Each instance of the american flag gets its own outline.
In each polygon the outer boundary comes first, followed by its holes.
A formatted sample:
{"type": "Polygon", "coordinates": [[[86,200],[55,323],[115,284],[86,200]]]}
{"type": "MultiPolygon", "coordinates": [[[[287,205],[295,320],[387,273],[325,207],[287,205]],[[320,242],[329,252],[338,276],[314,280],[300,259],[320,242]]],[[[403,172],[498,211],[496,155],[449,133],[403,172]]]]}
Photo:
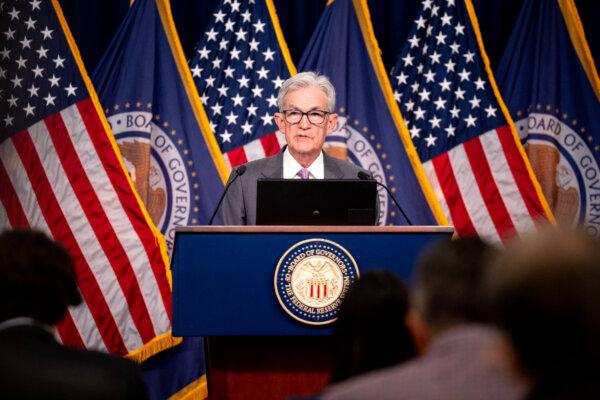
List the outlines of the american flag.
{"type": "Polygon", "coordinates": [[[275,154],[285,143],[284,137],[277,129],[273,116],[277,108],[277,93],[283,82],[296,72],[280,30],[272,0],[224,0],[217,9],[203,38],[197,45],[194,56],[189,63],[200,97],[210,121],[210,128],[215,135],[229,168],[243,163],[275,154]]]}
{"type": "Polygon", "coordinates": [[[408,39],[391,74],[394,94],[424,168],[446,215],[461,236],[477,235],[497,242],[511,235],[533,230],[535,220],[551,218],[550,213],[515,133],[505,108],[501,103],[481,42],[472,6],[469,0],[424,0],[408,39]]]}
{"type": "Polygon", "coordinates": [[[84,70],[72,37],[56,0],[1,1],[0,4],[0,96],[0,229],[22,226],[31,226],[43,230],[65,245],[75,261],[78,284],[84,300],[83,304],[70,310],[58,326],[59,338],[67,345],[97,349],[123,355],[128,354],[141,359],[148,348],[170,329],[171,297],[165,270],[166,252],[158,246],[158,235],[137,198],[112,141],[95,94],[84,70]]]}

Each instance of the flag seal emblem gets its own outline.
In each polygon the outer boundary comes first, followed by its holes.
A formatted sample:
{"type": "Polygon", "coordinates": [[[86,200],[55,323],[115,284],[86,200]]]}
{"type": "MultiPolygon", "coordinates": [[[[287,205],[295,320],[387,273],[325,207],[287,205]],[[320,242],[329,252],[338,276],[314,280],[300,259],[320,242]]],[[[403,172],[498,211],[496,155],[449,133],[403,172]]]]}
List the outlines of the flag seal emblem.
{"type": "Polygon", "coordinates": [[[586,140],[569,125],[552,114],[546,113],[531,113],[527,117],[515,122],[522,140],[525,136],[527,141],[526,150],[534,171],[540,183],[543,192],[557,220],[565,225],[575,225],[582,223],[591,235],[600,236],[600,170],[593,153],[586,140]]]}
{"type": "Polygon", "coordinates": [[[351,283],[358,278],[359,272],[356,262],[350,253],[336,242],[319,238],[313,238],[296,243],[286,251],[280,259],[275,271],[274,284],[276,296],[281,306],[287,314],[300,322],[311,325],[323,325],[333,322],[337,317],[340,305],[351,283]]]}
{"type": "MultiPolygon", "coordinates": [[[[369,133],[367,126],[362,126],[359,120],[350,120],[350,117],[339,115],[336,127],[333,132],[326,136],[325,142],[323,146],[328,155],[350,162],[369,171],[377,181],[387,186],[391,186],[392,192],[396,192],[394,177],[391,172],[391,165],[385,162],[387,156],[382,149],[382,145],[376,142],[376,135],[369,133]]],[[[389,198],[386,192],[382,187],[378,186],[378,198],[380,214],[379,221],[387,221],[388,213],[395,218],[395,211],[389,210],[389,198]]],[[[339,112],[344,113],[343,108],[339,112]]]]}
{"type": "Polygon", "coordinates": [[[127,169],[144,203],[153,222],[164,235],[170,252],[172,251],[175,227],[197,223],[197,212],[192,205],[198,197],[199,183],[194,180],[194,171],[188,171],[187,167],[191,159],[186,161],[188,152],[178,144],[186,141],[178,141],[177,132],[169,129],[169,123],[147,111],[128,111],[111,115],[107,117],[127,169]]]}

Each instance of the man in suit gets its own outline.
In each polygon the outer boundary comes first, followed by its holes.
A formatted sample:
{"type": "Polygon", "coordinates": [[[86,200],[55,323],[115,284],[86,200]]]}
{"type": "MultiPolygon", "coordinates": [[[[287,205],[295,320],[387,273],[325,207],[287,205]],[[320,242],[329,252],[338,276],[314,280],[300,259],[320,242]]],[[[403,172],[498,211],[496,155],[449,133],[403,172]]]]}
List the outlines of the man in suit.
{"type": "Polygon", "coordinates": [[[488,264],[487,260],[492,250],[479,239],[474,238],[441,241],[425,251],[417,267],[417,280],[411,296],[413,310],[408,322],[412,328],[416,344],[423,354],[418,358],[399,365],[357,377],[330,387],[323,394],[322,398],[328,400],[355,399],[458,399],[466,400],[493,399],[503,400],[520,399],[526,392],[525,383],[512,374],[509,361],[502,356],[505,343],[499,331],[484,323],[486,311],[483,307],[483,284],[488,264]]]}
{"type": "Polygon", "coordinates": [[[25,399],[41,398],[48,399],[143,399],[147,397],[146,390],[137,367],[134,363],[123,358],[97,352],[64,347],[56,341],[53,326],[65,316],[68,307],[81,304],[81,296],[77,287],[73,263],[67,251],[59,244],[42,233],[29,230],[16,230],[0,233],[0,372],[0,397],[10,399],[14,398],[25,399]]]}
{"type": "MultiPolygon", "coordinates": [[[[306,179],[357,179],[358,173],[362,169],[350,163],[331,157],[322,151],[326,136],[334,131],[337,121],[335,110],[335,89],[327,77],[313,72],[304,72],[291,77],[282,84],[277,99],[279,112],[275,113],[274,119],[279,129],[285,136],[287,144],[280,152],[271,157],[253,161],[245,164],[245,172],[239,176],[229,189],[223,202],[222,221],[224,225],[256,225],[257,180],[261,178],[306,179]]],[[[231,182],[238,174],[235,168],[229,178],[231,182]]]]}

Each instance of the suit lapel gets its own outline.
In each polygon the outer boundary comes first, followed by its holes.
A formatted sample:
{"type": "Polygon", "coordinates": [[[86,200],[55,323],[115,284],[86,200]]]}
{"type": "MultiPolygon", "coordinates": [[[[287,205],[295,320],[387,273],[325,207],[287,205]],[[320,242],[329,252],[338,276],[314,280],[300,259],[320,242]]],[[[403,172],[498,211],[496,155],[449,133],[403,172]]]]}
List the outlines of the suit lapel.
{"type": "Polygon", "coordinates": [[[275,155],[267,159],[265,166],[261,171],[261,173],[265,178],[279,179],[283,178],[283,151],[285,150],[285,146],[275,155]]]}
{"type": "Polygon", "coordinates": [[[324,163],[324,179],[339,179],[343,178],[343,174],[336,163],[334,161],[331,156],[329,156],[323,151],[324,163]]]}

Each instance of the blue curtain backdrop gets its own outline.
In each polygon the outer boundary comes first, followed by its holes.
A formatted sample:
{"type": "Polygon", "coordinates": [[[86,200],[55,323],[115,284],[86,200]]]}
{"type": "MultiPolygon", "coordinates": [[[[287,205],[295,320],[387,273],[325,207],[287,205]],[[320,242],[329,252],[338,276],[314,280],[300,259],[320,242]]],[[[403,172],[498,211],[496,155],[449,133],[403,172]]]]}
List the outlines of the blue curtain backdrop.
{"type": "MultiPolygon", "coordinates": [[[[88,71],[93,71],[100,58],[116,31],[129,6],[130,0],[61,0],[61,4],[79,47],[88,71]]],[[[408,33],[420,3],[416,0],[368,0],[375,33],[382,51],[383,60],[387,70],[391,69],[408,33]]],[[[487,52],[494,71],[504,50],[522,4],[522,0],[473,0],[487,52]]],[[[285,37],[289,46],[294,63],[297,63],[309,39],[326,4],[326,0],[274,0],[285,37]]],[[[189,57],[197,40],[201,37],[219,0],[172,0],[171,3],[176,25],[185,54],[189,57]]],[[[600,16],[600,1],[582,0],[575,0],[596,65],[600,65],[600,25],[596,22],[600,16]]]]}

